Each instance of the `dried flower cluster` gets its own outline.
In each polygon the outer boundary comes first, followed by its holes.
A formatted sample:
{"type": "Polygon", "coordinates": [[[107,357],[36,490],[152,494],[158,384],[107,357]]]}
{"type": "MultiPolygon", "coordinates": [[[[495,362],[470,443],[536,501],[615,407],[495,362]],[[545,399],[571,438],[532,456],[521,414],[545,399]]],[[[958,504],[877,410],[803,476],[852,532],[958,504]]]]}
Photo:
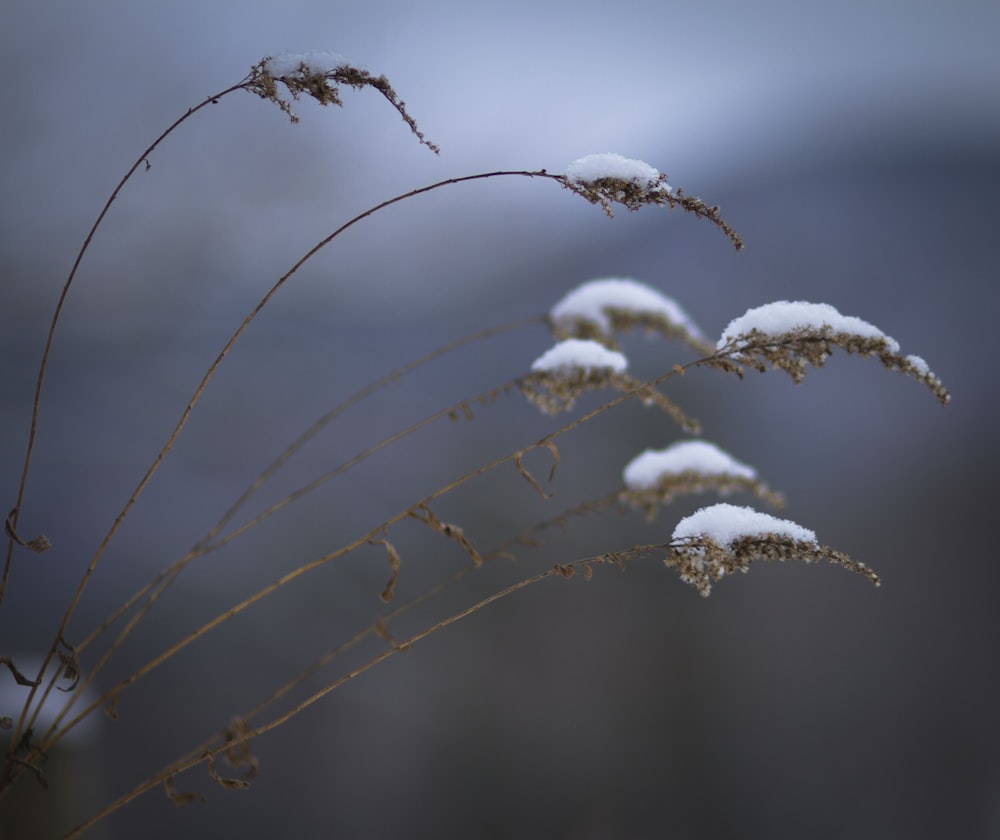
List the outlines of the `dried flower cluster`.
{"type": "Polygon", "coordinates": [[[677,404],[655,388],[625,373],[617,372],[607,368],[569,368],[555,371],[536,371],[518,381],[518,387],[525,398],[545,414],[555,415],[572,409],[583,394],[596,390],[611,389],[624,393],[633,393],[644,405],[657,407],[664,411],[683,429],[692,434],[700,433],[700,425],[697,420],[686,415],[677,404]]]}
{"type": "MultiPolygon", "coordinates": [[[[711,345],[707,344],[698,336],[689,331],[686,327],[671,320],[662,314],[639,312],[633,310],[608,306],[603,310],[610,320],[612,332],[625,332],[641,330],[648,333],[659,333],[667,338],[680,341],[707,355],[711,350],[711,345]]],[[[614,337],[600,329],[594,322],[584,318],[579,318],[569,322],[563,322],[553,326],[553,333],[560,338],[586,338],[603,343],[610,347],[617,346],[614,337]]]]}
{"type": "Polygon", "coordinates": [[[709,206],[696,197],[687,196],[680,188],[673,190],[667,182],[667,176],[645,163],[623,158],[617,155],[594,155],[573,162],[562,179],[563,186],[594,204],[600,206],[609,217],[613,217],[613,204],[620,204],[630,211],[635,211],[646,205],[678,207],[710,221],[723,231],[738,251],[743,249],[741,237],[722,219],[719,206],[709,206]]]}
{"type": "Polygon", "coordinates": [[[843,316],[831,305],[796,301],[778,301],[750,310],[730,323],[718,341],[716,355],[705,363],[742,375],[743,364],[763,372],[769,367],[786,371],[797,384],[804,378],[809,365],[820,368],[831,355],[834,345],[850,353],[877,357],[886,368],[909,375],[929,388],[942,404],[947,404],[951,398],[943,384],[920,356],[901,354],[899,344],[872,324],[853,316],[843,316]]]}
{"type": "Polygon", "coordinates": [[[697,434],[700,428],[697,421],[684,414],[677,405],[654,387],[627,374],[627,360],[620,352],[614,351],[593,340],[571,338],[559,342],[534,361],[530,374],[516,382],[524,397],[544,413],[554,415],[571,409],[585,392],[608,388],[636,396],[647,406],[656,405],[667,413],[686,431],[697,434]]]}
{"type": "Polygon", "coordinates": [[[871,337],[837,331],[825,325],[820,327],[805,327],[778,335],[772,335],[756,330],[738,336],[719,349],[717,358],[707,363],[741,374],[740,366],[745,365],[763,372],[769,367],[786,371],[797,384],[803,380],[809,365],[819,368],[828,360],[834,347],[839,347],[848,353],[877,358],[886,368],[906,374],[928,387],[942,404],[948,404],[951,396],[941,381],[920,357],[900,354],[892,340],[886,337],[871,337]],[[735,363],[735,368],[726,363],[735,363]]]}
{"type": "Polygon", "coordinates": [[[711,355],[715,349],[694,322],[676,301],[649,286],[627,278],[605,278],[586,282],[569,293],[553,306],[549,314],[549,323],[554,335],[561,339],[576,338],[596,341],[611,349],[618,349],[617,333],[641,330],[647,333],[658,333],[669,339],[681,341],[703,355],[711,355]]]}
{"type": "Polygon", "coordinates": [[[725,497],[734,492],[746,492],[776,508],[784,506],[784,497],[771,489],[758,479],[726,472],[710,473],[693,469],[686,469],[675,473],[663,473],[657,484],[647,487],[631,487],[627,485],[619,492],[619,501],[645,513],[648,521],[654,521],[660,507],[683,495],[698,494],[711,491],[725,497]]]}
{"type": "Polygon", "coordinates": [[[682,580],[696,587],[700,594],[707,597],[710,593],[712,585],[723,577],[738,572],[747,573],[752,562],[763,560],[779,561],[796,560],[808,563],[823,561],[830,562],[866,577],[876,586],[881,585],[878,575],[866,565],[830,548],[808,540],[799,540],[775,533],[768,533],[763,535],[745,536],[734,539],[731,543],[721,544],[708,536],[687,538],[670,544],[663,559],[666,566],[678,571],[682,580]]]}
{"type": "Polygon", "coordinates": [[[375,76],[368,71],[351,65],[338,55],[330,53],[305,53],[265,58],[252,67],[250,78],[243,87],[263,98],[274,103],[295,123],[299,121],[289,102],[282,97],[277,86],[278,81],[283,84],[295,101],[305,94],[321,104],[342,106],[338,84],[360,90],[368,86],[378,91],[396,110],[420,142],[437,154],[439,150],[437,145],[427,140],[384,75],[375,76]]]}
{"type": "Polygon", "coordinates": [[[623,470],[624,487],[618,494],[619,502],[644,511],[649,521],[655,519],[659,505],[669,503],[675,496],[713,490],[723,495],[738,490],[749,492],[775,507],[783,506],[783,498],[759,480],[755,469],[737,460],[712,443],[702,440],[677,441],[663,450],[647,449],[630,461],[623,470]]]}

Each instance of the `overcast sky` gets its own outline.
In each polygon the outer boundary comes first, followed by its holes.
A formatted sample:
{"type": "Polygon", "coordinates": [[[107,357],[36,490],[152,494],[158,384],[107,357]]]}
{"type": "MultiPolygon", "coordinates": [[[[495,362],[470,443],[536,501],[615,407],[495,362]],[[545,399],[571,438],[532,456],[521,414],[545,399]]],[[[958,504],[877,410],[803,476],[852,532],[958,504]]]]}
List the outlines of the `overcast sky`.
{"type": "MultiPolygon", "coordinates": [[[[186,108],[237,81],[262,56],[286,51],[331,50],[390,78],[427,135],[443,149],[439,159],[414,142],[397,116],[373,92],[346,92],[343,112],[325,114],[311,102],[299,103],[302,124],[292,127],[274,107],[241,93],[191,122],[153,157],[153,170],[124,193],[103,234],[118,263],[99,247],[90,254],[95,274],[136,269],[126,254],[140,247],[147,262],[166,263],[182,240],[196,266],[201,249],[222,259],[228,272],[278,271],[348,214],[404,190],[444,177],[499,168],[562,168],[581,155],[609,150],[649,161],[691,192],[709,197],[725,183],[821,156],[892,127],[913,125],[914,141],[995,143],[1000,134],[998,105],[1000,5],[990,2],[647,2],[346,3],[299,0],[278,5],[252,2],[16,2],[5,3],[0,40],[6,71],[0,127],[0,255],[15,267],[29,253],[40,276],[31,285],[41,317],[102,199],[141,149],[186,108]],[[165,235],[151,243],[151,225],[165,235]]],[[[557,189],[507,182],[422,205],[416,215],[384,215],[377,234],[397,247],[342,251],[340,266],[362,261],[381,276],[396,274],[445,219],[456,249],[491,248],[482,226],[530,226],[542,217],[554,242],[592,235],[563,213],[568,198],[557,189]],[[467,213],[470,201],[504,211],[491,217],[467,213]]],[[[97,307],[116,290],[89,279],[96,301],[78,289],[79,307],[97,307]]]]}

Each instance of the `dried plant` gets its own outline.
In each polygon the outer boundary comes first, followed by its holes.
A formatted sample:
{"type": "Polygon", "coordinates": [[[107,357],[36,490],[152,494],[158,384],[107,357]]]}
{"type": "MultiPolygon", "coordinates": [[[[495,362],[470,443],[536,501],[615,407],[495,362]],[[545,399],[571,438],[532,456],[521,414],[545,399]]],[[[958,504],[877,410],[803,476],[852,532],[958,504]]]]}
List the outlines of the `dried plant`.
{"type": "MultiPolygon", "coordinates": [[[[403,523],[422,523],[444,549],[452,548],[465,558],[465,565],[419,595],[374,616],[369,625],[322,656],[252,708],[236,712],[230,724],[80,822],[67,836],[74,837],[142,794],[159,786],[178,805],[202,797],[181,788],[184,772],[203,764],[210,779],[224,789],[246,789],[260,770],[250,744],[355,677],[494,602],[551,577],[592,576],[595,566],[619,567],[655,555],[705,596],[714,583],[761,560],[829,561],[879,584],[869,567],[819,543],[811,530],[748,508],[721,503],[708,506],[678,523],[669,539],[657,545],[639,544],[551,565],[399,638],[393,625],[481,566],[507,561],[524,546],[538,546],[553,531],[566,531],[578,518],[639,512],[652,522],[678,495],[745,492],[777,508],[783,501],[750,467],[705,440],[682,440],[663,450],[645,450],[623,468],[623,484],[599,498],[547,515],[490,549],[479,547],[477,535],[440,517],[440,500],[490,472],[512,468],[537,495],[549,500],[561,457],[558,441],[599,416],[629,402],[660,408],[690,436],[700,428],[662,389],[669,380],[704,366],[742,375],[745,367],[782,369],[799,382],[809,365],[822,366],[834,347],[879,359],[886,367],[915,377],[945,403],[949,393],[920,357],[901,355],[897,343],[869,323],[842,315],[827,305],[780,302],[755,309],[734,320],[714,345],[674,301],[649,286],[622,277],[589,282],[571,291],[547,313],[461,338],[399,368],[323,414],[281,452],[191,547],[88,632],[70,625],[93,574],[139,496],[167,457],[222,362],[251,323],[301,267],[346,230],[391,205],[461,182],[513,176],[553,181],[612,215],[616,204],[632,212],[647,207],[678,208],[713,223],[739,250],[743,243],[716,208],[669,186],[665,175],[645,163],[606,153],[578,159],[562,175],[540,170],[496,171],[449,179],[395,196],[344,222],[296,261],[252,308],[207,368],[176,424],[94,552],[37,668],[30,669],[3,649],[0,664],[25,694],[22,707],[0,709],[0,726],[11,734],[0,780],[0,796],[16,797],[21,784],[46,784],[45,758],[55,745],[92,713],[117,718],[133,685],[231,619],[296,580],[366,547],[377,550],[388,567],[385,585],[375,594],[385,604],[393,603],[409,569],[423,562],[407,550],[403,523]],[[447,482],[362,533],[344,534],[338,545],[322,555],[303,560],[269,584],[228,605],[130,673],[98,688],[95,680],[189,565],[216,551],[372,455],[437,422],[472,418],[506,396],[519,394],[548,416],[573,410],[583,395],[604,390],[615,392],[584,413],[447,482]],[[499,332],[530,324],[547,324],[556,344],[531,364],[526,358],[523,375],[416,420],[316,477],[236,525],[236,519],[295,453],[352,407],[421,366],[499,332]],[[634,328],[657,334],[699,354],[692,362],[669,361],[651,381],[630,375],[617,336],[634,328]],[[328,670],[365,638],[381,639],[381,653],[337,673],[328,670]],[[61,712],[45,727],[38,716],[43,705],[61,694],[61,712]],[[548,477],[538,478],[527,463],[546,456],[548,477]],[[307,689],[306,681],[319,672],[330,673],[322,689],[307,689]]],[[[19,550],[65,552],[42,535],[20,535],[18,522],[30,467],[52,339],[80,263],[121,188],[165,139],[199,111],[241,89],[274,103],[295,122],[290,102],[306,95],[325,105],[342,105],[340,87],[376,89],[400,115],[418,141],[436,153],[388,81],[328,53],[263,58],[241,82],[193,106],[140,154],[106,201],[71,268],[54,311],[36,383],[19,493],[4,524],[9,546],[0,583],[1,609],[19,550]]]]}

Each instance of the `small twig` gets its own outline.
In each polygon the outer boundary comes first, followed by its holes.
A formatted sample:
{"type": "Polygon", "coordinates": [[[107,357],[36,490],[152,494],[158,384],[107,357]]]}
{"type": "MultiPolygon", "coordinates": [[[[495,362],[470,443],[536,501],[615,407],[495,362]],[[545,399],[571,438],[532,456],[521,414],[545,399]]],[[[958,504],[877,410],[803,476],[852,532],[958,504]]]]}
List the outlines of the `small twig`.
{"type": "Polygon", "coordinates": [[[65,836],[64,840],[71,840],[79,836],[86,830],[144,793],[191,769],[276,728],[343,685],[394,655],[407,650],[415,644],[493,603],[545,579],[556,576],[566,577],[566,571],[603,561],[600,556],[555,567],[520,581],[475,603],[471,606],[411,636],[398,644],[391,646],[367,662],[315,692],[288,711],[261,725],[244,731],[234,738],[222,739],[213,737],[208,746],[191,751],[183,758],[146,780],[87,820],[77,826],[65,836]]]}
{"type": "MultiPolygon", "coordinates": [[[[544,436],[534,443],[499,458],[465,474],[431,493],[359,537],[333,551],[312,560],[288,572],[273,582],[213,618],[149,661],[128,677],[118,682],[60,729],[54,732],[67,710],[62,711],[46,734],[44,742],[47,747],[64,735],[95,709],[215,628],[300,577],[354,551],[361,546],[377,540],[393,525],[413,516],[414,512],[427,510],[430,504],[470,481],[514,460],[518,456],[534,449],[548,448],[553,441],[609,410],[674,376],[681,375],[676,365],[651,382],[641,383],[632,391],[624,393],[544,436]]],[[[699,363],[699,360],[685,364],[681,370],[699,363]]]]}

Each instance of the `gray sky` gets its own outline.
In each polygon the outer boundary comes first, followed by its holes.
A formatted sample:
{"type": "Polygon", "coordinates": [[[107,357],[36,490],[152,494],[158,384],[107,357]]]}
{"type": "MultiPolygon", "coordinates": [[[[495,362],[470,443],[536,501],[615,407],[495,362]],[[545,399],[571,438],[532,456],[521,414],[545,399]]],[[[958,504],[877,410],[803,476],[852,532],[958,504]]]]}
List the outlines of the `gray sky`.
{"type": "MultiPolygon", "coordinates": [[[[86,280],[95,299],[78,289],[76,304],[94,314],[111,299],[142,306],[134,272],[168,261],[146,235],[151,224],[175,233],[187,249],[225,258],[223,274],[278,271],[347,214],[408,188],[444,177],[499,168],[561,168],[580,155],[609,150],[649,161],[691,192],[708,196],[728,183],[831,153],[846,143],[878,138],[885,125],[911,124],[916,142],[953,141],[956,134],[987,146],[1000,135],[996,90],[1000,61],[994,42],[1000,14],[995,2],[894,2],[821,4],[688,2],[448,3],[235,2],[148,4],[121,2],[7,3],[0,38],[9,79],[2,92],[0,248],[12,262],[23,248],[44,253],[46,273],[30,285],[43,311],[100,201],[141,148],[188,106],[238,80],[259,57],[280,51],[333,50],[390,78],[427,135],[443,148],[438,159],[413,142],[396,116],[373,92],[347,93],[343,112],[323,113],[309,101],[300,104],[301,125],[291,127],[273,107],[241,93],[190,124],[153,158],[154,170],[133,183],[108,221],[106,251],[98,245],[90,256],[93,272],[107,278],[86,280]],[[132,247],[147,249],[147,266],[126,260],[132,247]]],[[[338,266],[355,267],[361,260],[376,279],[365,284],[379,300],[389,292],[418,307],[421,295],[392,280],[442,225],[454,234],[448,248],[496,259],[498,246],[481,235],[482,228],[517,231],[544,224],[549,243],[566,247],[608,229],[581,208],[567,216],[560,191],[509,182],[494,184],[458,196],[382,217],[372,236],[393,246],[372,248],[366,230],[337,254],[338,266]]],[[[425,277],[444,298],[469,292],[425,277]]]]}

